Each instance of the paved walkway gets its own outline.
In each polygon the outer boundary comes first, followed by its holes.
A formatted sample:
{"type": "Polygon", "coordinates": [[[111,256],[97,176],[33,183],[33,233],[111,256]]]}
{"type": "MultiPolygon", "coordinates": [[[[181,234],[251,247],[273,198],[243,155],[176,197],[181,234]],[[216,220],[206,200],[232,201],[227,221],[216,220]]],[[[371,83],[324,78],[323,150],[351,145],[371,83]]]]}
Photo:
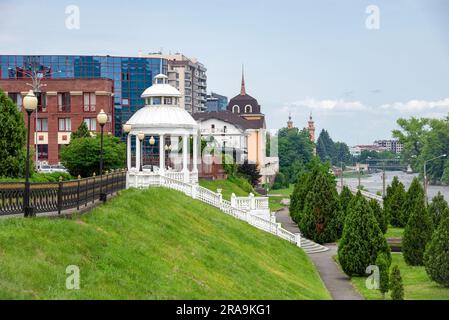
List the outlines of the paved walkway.
{"type": "MultiPolygon", "coordinates": [[[[330,249],[324,252],[307,254],[316,267],[326,287],[334,300],[362,300],[363,298],[355,290],[348,276],[342,272],[340,268],[337,264],[334,259],[337,253],[337,244],[329,244],[325,246],[330,249]]],[[[295,222],[290,217],[288,209],[287,207],[276,212],[276,220],[282,224],[283,228],[293,233],[298,233],[299,229],[295,222]]]]}

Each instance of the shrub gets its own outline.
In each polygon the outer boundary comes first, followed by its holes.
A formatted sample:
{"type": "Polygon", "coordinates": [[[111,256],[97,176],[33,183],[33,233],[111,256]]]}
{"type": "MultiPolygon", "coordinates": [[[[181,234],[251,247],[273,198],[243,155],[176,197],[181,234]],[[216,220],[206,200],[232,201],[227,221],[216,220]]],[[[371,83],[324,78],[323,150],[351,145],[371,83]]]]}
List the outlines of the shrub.
{"type": "Polygon", "coordinates": [[[250,182],[252,186],[254,186],[258,185],[261,177],[257,164],[250,163],[246,160],[244,163],[238,166],[238,174],[239,174],[244,177],[250,182]]]}
{"type": "Polygon", "coordinates": [[[83,121],[78,128],[78,129],[71,134],[71,140],[79,138],[88,138],[92,137],[88,128],[86,122],[83,121]]]}
{"type": "Polygon", "coordinates": [[[448,207],[448,203],[445,200],[443,195],[439,192],[438,192],[437,196],[434,197],[431,202],[428,208],[430,216],[431,216],[434,228],[437,228],[443,215],[445,211],[448,207]]]}
{"type": "Polygon", "coordinates": [[[272,189],[280,189],[285,188],[289,186],[289,182],[287,180],[285,176],[282,172],[278,172],[275,177],[272,189]]]}
{"type": "Polygon", "coordinates": [[[377,200],[373,199],[369,200],[369,204],[372,210],[381,230],[384,235],[387,231],[388,227],[388,223],[387,219],[385,215],[385,212],[379,204],[377,200]]]}
{"type": "MultiPolygon", "coordinates": [[[[100,152],[100,135],[92,138],[79,138],[72,140],[70,144],[62,148],[60,154],[61,162],[69,171],[75,177],[79,175],[83,177],[91,176],[94,172],[98,175],[99,174],[100,152]]],[[[123,168],[125,164],[126,152],[126,147],[118,138],[108,135],[104,135],[104,145],[103,166],[104,170],[123,168]]]]}
{"type": "Polygon", "coordinates": [[[389,290],[389,273],[390,261],[385,253],[380,253],[382,254],[379,254],[376,260],[376,265],[378,266],[379,270],[379,289],[382,295],[383,299],[385,299],[385,295],[389,290]]]}
{"type": "Polygon", "coordinates": [[[410,216],[407,224],[405,228],[402,243],[402,250],[404,259],[408,265],[423,265],[424,261],[423,260],[426,244],[430,241],[432,234],[432,222],[425,205],[423,197],[420,199],[415,199],[413,207],[410,208],[410,216]]]}
{"type": "Polygon", "coordinates": [[[293,191],[290,197],[290,202],[289,211],[292,218],[295,222],[299,223],[304,206],[305,199],[307,194],[309,190],[308,184],[311,174],[306,172],[302,172],[299,176],[296,183],[293,191]]]}
{"type": "Polygon", "coordinates": [[[342,211],[346,214],[349,208],[351,200],[352,201],[354,197],[354,196],[350,190],[347,186],[345,186],[342,189],[341,193],[340,191],[340,203],[342,211]]]}
{"type": "Polygon", "coordinates": [[[446,212],[442,218],[440,223],[436,229],[429,244],[426,249],[424,259],[425,268],[427,273],[432,280],[446,287],[449,287],[449,251],[448,247],[449,241],[449,209],[446,209],[446,212]]]}
{"type": "Polygon", "coordinates": [[[398,265],[394,265],[391,272],[390,279],[390,286],[391,296],[392,300],[403,300],[404,298],[404,292],[403,283],[400,271],[398,265]]]}
{"type": "Polygon", "coordinates": [[[401,218],[406,198],[406,194],[404,185],[400,182],[394,193],[388,199],[387,203],[384,202],[384,208],[386,217],[392,226],[397,227],[403,227],[402,220],[401,218]]]}
{"type": "Polygon", "coordinates": [[[401,211],[400,224],[401,228],[402,227],[406,226],[409,218],[413,209],[417,202],[424,201],[424,191],[417,177],[415,177],[412,182],[407,192],[404,204],[401,211]]]}
{"type": "Polygon", "coordinates": [[[385,253],[389,264],[391,260],[390,250],[385,238],[368,203],[363,197],[359,191],[351,204],[348,216],[346,218],[342,237],[339,244],[338,251],[338,259],[344,272],[349,276],[356,275],[363,276],[367,267],[375,263],[377,258],[380,253],[385,253]]]}

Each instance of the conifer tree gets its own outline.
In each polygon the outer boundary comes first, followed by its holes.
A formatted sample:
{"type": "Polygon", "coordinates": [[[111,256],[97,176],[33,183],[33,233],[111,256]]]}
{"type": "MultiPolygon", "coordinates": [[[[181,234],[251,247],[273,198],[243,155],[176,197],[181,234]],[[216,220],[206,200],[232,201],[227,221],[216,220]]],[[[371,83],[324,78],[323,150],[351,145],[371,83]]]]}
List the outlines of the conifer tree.
{"type": "Polygon", "coordinates": [[[412,182],[406,194],[406,198],[401,212],[400,222],[400,226],[402,227],[406,226],[409,218],[416,203],[424,201],[424,191],[417,177],[415,177],[412,182]]]}
{"type": "Polygon", "coordinates": [[[407,224],[405,228],[402,243],[402,250],[404,259],[408,265],[423,265],[424,261],[423,261],[425,249],[427,244],[431,239],[433,227],[432,226],[432,221],[425,205],[423,197],[420,197],[414,201],[412,207],[410,207],[410,216],[407,224]]]}
{"type": "Polygon", "coordinates": [[[348,216],[346,218],[342,237],[339,243],[338,252],[338,259],[344,272],[349,276],[358,275],[363,276],[368,265],[375,264],[377,257],[380,253],[385,253],[389,263],[391,262],[390,250],[385,238],[380,228],[369,204],[363,197],[359,191],[351,204],[348,216]]]}
{"type": "Polygon", "coordinates": [[[448,207],[448,203],[445,200],[443,195],[439,192],[438,193],[432,200],[428,207],[430,216],[431,216],[434,228],[437,228],[443,215],[445,211],[448,207]]]}
{"type": "Polygon", "coordinates": [[[385,212],[379,204],[377,200],[373,199],[369,200],[369,204],[372,210],[382,232],[384,235],[387,231],[388,227],[388,223],[387,219],[385,215],[385,212]]]}
{"type": "Polygon", "coordinates": [[[309,185],[309,190],[306,197],[303,210],[299,224],[301,230],[304,236],[319,243],[334,242],[338,237],[338,212],[339,208],[338,197],[335,184],[330,177],[328,172],[325,173],[322,169],[315,169],[310,178],[314,182],[309,185]]]}
{"type": "Polygon", "coordinates": [[[349,208],[350,204],[354,197],[348,186],[343,186],[342,190],[340,193],[340,202],[342,211],[346,214],[349,208]]]}
{"type": "Polygon", "coordinates": [[[398,265],[394,265],[391,271],[390,280],[390,286],[391,296],[392,300],[403,300],[404,298],[404,292],[403,283],[400,271],[398,265]]]}
{"type": "Polygon", "coordinates": [[[436,229],[429,244],[426,249],[424,259],[425,268],[427,273],[432,280],[446,287],[449,287],[449,209],[446,210],[442,217],[440,223],[436,229]]]}
{"type": "Polygon", "coordinates": [[[403,184],[399,182],[399,184],[394,192],[388,199],[387,205],[384,204],[385,215],[392,226],[397,227],[403,227],[402,221],[401,216],[402,218],[402,211],[404,210],[404,206],[406,198],[406,194],[405,189],[403,184]]]}
{"type": "Polygon", "coordinates": [[[76,131],[72,132],[71,136],[71,140],[78,138],[87,138],[91,137],[91,135],[86,123],[83,120],[80,125],[76,131]]]}
{"type": "Polygon", "coordinates": [[[309,178],[311,174],[308,172],[302,172],[298,177],[298,179],[296,183],[293,191],[290,197],[290,202],[289,211],[291,216],[293,220],[297,223],[299,222],[304,205],[304,201],[308,191],[308,184],[309,178]]]}
{"type": "MultiPolygon", "coordinates": [[[[19,177],[23,177],[25,173],[26,153],[26,131],[24,119],[22,114],[14,103],[0,89],[0,176],[14,178],[19,177]]],[[[30,169],[34,166],[30,164],[30,169]]]]}
{"type": "Polygon", "coordinates": [[[390,263],[388,257],[385,253],[380,253],[382,254],[379,254],[376,260],[376,265],[378,266],[379,270],[379,289],[382,295],[383,299],[385,299],[385,295],[389,290],[389,271],[390,263]]]}

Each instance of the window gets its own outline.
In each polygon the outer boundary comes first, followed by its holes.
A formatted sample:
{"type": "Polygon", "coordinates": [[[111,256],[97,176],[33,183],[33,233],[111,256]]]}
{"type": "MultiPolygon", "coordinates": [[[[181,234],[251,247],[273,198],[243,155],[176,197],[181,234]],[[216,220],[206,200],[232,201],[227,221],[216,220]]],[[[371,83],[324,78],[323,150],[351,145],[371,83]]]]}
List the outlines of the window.
{"type": "Polygon", "coordinates": [[[84,93],[83,95],[84,107],[84,111],[86,112],[90,112],[95,111],[96,107],[96,97],[95,93],[84,93]]]}
{"type": "Polygon", "coordinates": [[[240,109],[238,105],[234,105],[232,108],[232,112],[235,113],[240,113],[240,109]]]}
{"type": "Polygon", "coordinates": [[[22,97],[20,93],[8,93],[8,97],[15,103],[19,111],[21,111],[22,103],[22,97]]]}
{"type": "Polygon", "coordinates": [[[37,121],[37,131],[41,132],[42,131],[46,132],[47,130],[48,132],[48,119],[46,118],[38,118],[37,121]]]}
{"type": "Polygon", "coordinates": [[[59,118],[58,125],[58,130],[61,131],[71,131],[71,119],[69,118],[59,118]]]}
{"type": "Polygon", "coordinates": [[[35,94],[38,100],[38,104],[37,108],[38,112],[44,112],[46,111],[47,103],[46,98],[46,94],[44,93],[39,92],[35,94]]]}
{"type": "Polygon", "coordinates": [[[215,130],[215,124],[211,124],[211,132],[214,132],[215,130]]]}
{"type": "Polygon", "coordinates": [[[86,124],[90,132],[91,131],[96,131],[96,118],[85,118],[84,121],[86,124]]]}
{"type": "Polygon", "coordinates": [[[172,103],[172,98],[170,97],[165,97],[164,100],[164,104],[167,105],[171,105],[172,103]]]}
{"type": "Polygon", "coordinates": [[[58,111],[61,112],[70,112],[71,110],[71,101],[70,94],[69,92],[65,92],[63,93],[58,93],[58,111]]]}
{"type": "Polygon", "coordinates": [[[245,108],[245,113],[252,113],[252,106],[250,105],[246,105],[245,108]]]}
{"type": "Polygon", "coordinates": [[[37,148],[38,154],[38,159],[42,161],[43,160],[48,160],[48,144],[38,144],[37,148]]]}

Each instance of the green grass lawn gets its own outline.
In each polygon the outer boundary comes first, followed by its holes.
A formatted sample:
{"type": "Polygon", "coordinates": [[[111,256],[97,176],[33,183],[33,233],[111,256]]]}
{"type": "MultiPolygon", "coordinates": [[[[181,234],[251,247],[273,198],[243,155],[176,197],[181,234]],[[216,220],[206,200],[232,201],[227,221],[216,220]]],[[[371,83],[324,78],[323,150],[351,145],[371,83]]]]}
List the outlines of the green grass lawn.
{"type": "Polygon", "coordinates": [[[390,226],[389,226],[386,234],[385,235],[386,238],[403,238],[404,228],[398,228],[390,226]]]}
{"type": "Polygon", "coordinates": [[[281,204],[281,200],[289,197],[279,197],[269,196],[269,206],[271,211],[277,211],[285,207],[285,205],[281,204]]]}
{"type": "Polygon", "coordinates": [[[269,198],[270,210],[273,211],[277,211],[285,207],[285,205],[281,204],[281,200],[286,198],[288,199],[293,191],[294,187],[294,184],[290,184],[289,188],[279,189],[273,189],[269,191],[269,198]],[[280,195],[282,196],[277,196],[280,195]]]}
{"type": "Polygon", "coordinates": [[[210,180],[200,179],[199,182],[200,185],[215,192],[219,189],[223,189],[222,190],[223,199],[230,200],[232,192],[239,196],[248,196],[250,192],[256,195],[255,191],[251,186],[248,181],[243,178],[232,177],[227,179],[221,180],[210,180]]]}
{"type": "MultiPolygon", "coordinates": [[[[405,296],[405,299],[410,300],[449,300],[449,290],[431,281],[426,272],[424,267],[413,267],[406,264],[401,253],[393,253],[392,256],[393,260],[392,265],[396,264],[399,266],[403,280],[405,296]]],[[[358,292],[359,292],[367,299],[373,300],[382,298],[380,292],[377,290],[370,290],[365,287],[365,277],[353,277],[352,281],[358,292]]],[[[386,296],[387,299],[391,299],[389,293],[386,296]]]]}
{"type": "Polygon", "coordinates": [[[153,188],[145,190],[128,189],[90,213],[74,219],[52,219],[44,218],[0,220],[0,299],[329,299],[330,297],[313,265],[303,251],[292,244],[252,227],[246,223],[235,219],[209,206],[175,191],[161,188],[153,188]],[[65,286],[67,274],[65,268],[70,265],[80,266],[80,290],[67,290],[65,286]]]}
{"type": "Polygon", "coordinates": [[[288,197],[289,196],[292,194],[294,188],[294,184],[290,184],[289,188],[279,189],[271,189],[269,192],[269,194],[283,195],[288,197]]]}

